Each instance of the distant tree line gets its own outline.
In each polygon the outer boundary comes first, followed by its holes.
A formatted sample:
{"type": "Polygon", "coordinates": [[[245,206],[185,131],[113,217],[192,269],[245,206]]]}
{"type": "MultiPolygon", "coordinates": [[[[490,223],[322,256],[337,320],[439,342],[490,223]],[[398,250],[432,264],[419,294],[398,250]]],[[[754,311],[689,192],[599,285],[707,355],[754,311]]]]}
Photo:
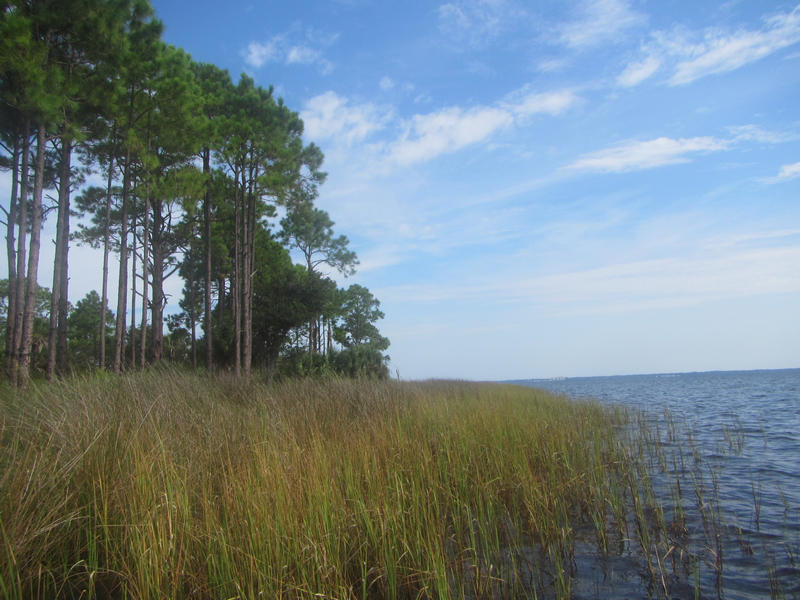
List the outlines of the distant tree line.
{"type": "Polygon", "coordinates": [[[161,41],[163,27],[146,0],[17,0],[3,2],[0,16],[0,167],[12,174],[8,207],[3,207],[9,279],[0,282],[0,311],[7,376],[13,385],[25,386],[34,371],[40,370],[50,379],[80,367],[107,368],[117,373],[167,359],[210,369],[225,368],[246,376],[254,366],[302,375],[326,370],[386,377],[388,341],[374,325],[382,316],[377,298],[359,284],[341,290],[327,275],[333,270],[351,276],[358,262],[345,236],[335,234],[330,216],[314,205],[324,179],[323,154],[316,145],[302,143],[303,122],[270,88],[264,90],[243,74],[237,82],[216,65],[195,63],[187,53],[161,41]],[[91,292],[73,308],[68,301],[70,243],[86,244],[103,251],[103,267],[98,283],[101,293],[91,292]],[[43,220],[57,220],[52,286],[37,285],[43,220]],[[179,311],[165,318],[165,281],[176,274],[185,281],[179,311]],[[109,260],[119,261],[115,312],[111,312],[114,282],[109,282],[109,260]],[[99,188],[84,185],[90,172],[106,183],[99,188]],[[290,251],[303,258],[302,264],[292,264],[290,251]],[[269,224],[283,216],[273,231],[269,224]]]}

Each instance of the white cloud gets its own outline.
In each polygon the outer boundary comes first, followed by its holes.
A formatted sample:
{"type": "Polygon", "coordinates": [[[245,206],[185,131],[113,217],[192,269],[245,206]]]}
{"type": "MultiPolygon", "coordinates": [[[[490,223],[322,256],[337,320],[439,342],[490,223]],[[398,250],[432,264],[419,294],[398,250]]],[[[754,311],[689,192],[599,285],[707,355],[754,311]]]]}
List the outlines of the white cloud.
{"type": "Polygon", "coordinates": [[[735,141],[754,141],[759,143],[772,144],[778,144],[793,141],[800,139],[800,135],[794,132],[786,132],[765,130],[755,125],[749,125],[737,126],[728,128],[732,135],[735,141]]]}
{"type": "Polygon", "coordinates": [[[782,166],[778,176],[784,179],[792,179],[800,176],[800,162],[796,163],[782,166]]]}
{"type": "Polygon", "coordinates": [[[267,62],[276,60],[278,56],[277,39],[274,38],[264,43],[252,42],[248,45],[244,55],[244,59],[247,64],[254,68],[260,68],[267,62]]]}
{"type": "Polygon", "coordinates": [[[387,76],[383,76],[380,81],[379,84],[380,89],[384,91],[388,91],[394,88],[395,84],[391,78],[387,76]]]}
{"type": "Polygon", "coordinates": [[[624,87],[631,87],[635,86],[649,78],[658,70],[661,65],[661,61],[654,56],[649,56],[640,61],[630,63],[618,77],[617,80],[618,84],[624,87]]]}
{"type": "Polygon", "coordinates": [[[651,34],[651,41],[643,46],[644,57],[629,64],[618,78],[618,84],[628,87],[636,85],[652,76],[659,68],[673,71],[667,81],[671,86],[684,85],[706,76],[732,71],[800,42],[800,4],[790,12],[764,17],[762,28],[755,30],[741,29],[732,32],[718,28],[708,28],[702,31],[691,31],[678,25],[669,31],[656,31],[651,34]]]}
{"type": "Polygon", "coordinates": [[[600,267],[525,278],[508,278],[505,273],[485,276],[470,283],[462,283],[401,286],[382,290],[382,294],[398,302],[421,302],[482,301],[503,298],[506,302],[537,306],[537,313],[553,315],[575,315],[621,313],[636,310],[666,309],[700,304],[717,300],[769,294],[800,293],[800,278],[795,267],[800,259],[800,246],[788,245],[777,247],[702,253],[605,265],[600,267]],[[753,285],[743,286],[741,281],[750,281],[753,285]]]}
{"type": "Polygon", "coordinates": [[[731,34],[727,34],[717,31],[707,31],[703,43],[690,49],[688,58],[677,65],[676,70],[669,82],[673,85],[689,83],[703,76],[730,71],[757,60],[800,41],[800,5],[789,13],[781,14],[765,19],[766,25],[763,29],[756,31],[741,31],[731,34]]]}
{"type": "Polygon", "coordinates": [[[390,115],[388,111],[383,111],[373,104],[350,105],[347,99],[340,96],[334,92],[328,91],[309,100],[300,114],[305,124],[305,135],[312,140],[336,140],[348,145],[358,141],[362,141],[371,134],[383,128],[390,115]]]}
{"type": "Polygon", "coordinates": [[[547,73],[559,71],[563,70],[568,64],[567,60],[563,58],[550,58],[541,60],[537,65],[537,68],[540,72],[547,73]]]}
{"type": "Polygon", "coordinates": [[[393,144],[390,151],[392,160],[402,166],[433,158],[444,153],[452,152],[469,145],[484,140],[499,129],[509,125],[514,121],[510,112],[497,108],[487,107],[478,107],[465,111],[457,107],[450,107],[437,112],[424,115],[415,115],[410,121],[402,138],[393,144]]]}
{"type": "Polygon", "coordinates": [[[433,113],[414,115],[407,123],[403,136],[391,146],[390,152],[393,162],[404,165],[431,159],[436,156],[454,151],[486,139],[496,132],[534,114],[559,115],[577,103],[581,99],[569,90],[553,92],[530,92],[527,87],[511,94],[503,101],[494,106],[477,106],[467,110],[457,107],[449,107],[433,113]]]}
{"type": "Polygon", "coordinates": [[[734,252],[726,252],[715,255],[694,255],[613,265],[585,271],[539,278],[520,285],[521,290],[527,289],[531,295],[550,299],[553,304],[561,302],[564,309],[581,313],[606,312],[685,306],[725,298],[732,298],[763,294],[800,292],[800,278],[796,274],[793,266],[800,257],[800,247],[789,246],[734,252]],[[752,285],[742,287],[741,281],[751,281],[752,285]]]}
{"type": "Polygon", "coordinates": [[[440,5],[438,10],[439,28],[444,35],[454,41],[472,46],[477,46],[496,38],[509,27],[517,23],[524,11],[508,0],[457,0],[440,5]]]}
{"type": "Polygon", "coordinates": [[[645,17],[631,9],[627,0],[584,0],[580,5],[576,19],[564,25],[560,29],[559,41],[570,47],[581,48],[593,46],[603,42],[618,40],[624,30],[641,25],[645,22],[645,17]]]}
{"type": "Polygon", "coordinates": [[[268,62],[281,63],[288,65],[296,64],[307,65],[317,65],[325,75],[333,71],[333,64],[323,56],[322,48],[332,45],[338,38],[337,34],[322,34],[310,28],[302,33],[294,29],[287,32],[274,35],[265,42],[251,41],[242,53],[245,63],[256,69],[260,68],[268,62]]]}
{"type": "MultiPolygon", "coordinates": [[[[395,119],[393,110],[371,104],[351,104],[348,99],[332,91],[325,92],[309,100],[301,113],[309,139],[338,141],[348,145],[358,142],[366,142],[362,149],[372,164],[381,163],[386,167],[418,163],[486,140],[499,131],[514,124],[524,124],[526,118],[536,114],[560,115],[582,100],[574,92],[567,90],[551,92],[531,92],[527,86],[510,94],[493,105],[479,105],[468,108],[456,106],[446,107],[434,112],[416,114],[403,121],[395,119]],[[396,132],[366,143],[369,136],[393,126],[396,132]]],[[[381,82],[383,88],[397,85],[386,76],[381,82]]],[[[418,97],[415,102],[424,101],[418,97]]]]}
{"type": "Polygon", "coordinates": [[[415,96],[413,100],[414,104],[427,104],[431,103],[433,99],[430,95],[425,93],[422,93],[415,96]]]}
{"type": "Polygon", "coordinates": [[[665,165],[687,162],[689,154],[710,152],[724,150],[729,146],[729,142],[725,140],[720,140],[710,137],[700,137],[676,139],[662,137],[652,140],[630,142],[584,155],[568,166],[568,169],[605,172],[622,172],[647,169],[665,165]]]}
{"type": "Polygon", "coordinates": [[[770,178],[764,179],[764,182],[769,183],[778,183],[791,180],[800,177],[800,162],[795,163],[782,166],[777,176],[770,178]]]}
{"type": "Polygon", "coordinates": [[[440,30],[448,34],[460,38],[466,35],[467,31],[473,27],[473,23],[466,13],[465,8],[454,3],[447,3],[440,6],[438,10],[440,30]]]}
{"type": "Polygon", "coordinates": [[[554,116],[562,113],[573,106],[580,100],[573,92],[566,90],[556,92],[536,93],[522,93],[518,92],[511,95],[512,103],[509,107],[517,117],[524,117],[540,113],[549,114],[554,116]]]}
{"type": "Polygon", "coordinates": [[[307,46],[299,45],[301,46],[292,46],[286,54],[286,64],[311,64],[319,60],[321,53],[307,46]]]}

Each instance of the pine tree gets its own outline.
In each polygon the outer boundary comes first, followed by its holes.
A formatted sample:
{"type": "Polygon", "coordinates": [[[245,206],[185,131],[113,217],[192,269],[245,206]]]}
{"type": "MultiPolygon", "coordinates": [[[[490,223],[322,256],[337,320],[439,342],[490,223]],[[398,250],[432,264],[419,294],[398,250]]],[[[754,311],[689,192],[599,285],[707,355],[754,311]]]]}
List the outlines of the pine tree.
{"type": "Polygon", "coordinates": [[[221,125],[220,121],[225,113],[226,99],[230,97],[233,86],[228,72],[213,65],[196,63],[193,67],[202,96],[202,113],[206,120],[203,124],[201,152],[204,178],[204,192],[202,204],[203,224],[203,244],[204,256],[203,323],[206,350],[205,359],[206,369],[210,372],[213,368],[212,294],[212,199],[213,181],[211,169],[211,148],[219,144],[221,125]]]}

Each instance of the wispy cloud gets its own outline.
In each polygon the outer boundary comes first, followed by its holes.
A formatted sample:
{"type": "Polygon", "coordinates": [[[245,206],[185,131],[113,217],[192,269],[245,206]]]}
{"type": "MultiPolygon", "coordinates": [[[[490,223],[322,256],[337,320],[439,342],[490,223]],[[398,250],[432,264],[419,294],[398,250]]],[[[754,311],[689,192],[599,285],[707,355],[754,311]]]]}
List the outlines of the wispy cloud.
{"type": "Polygon", "coordinates": [[[243,54],[244,59],[247,64],[256,69],[262,67],[265,63],[278,60],[281,53],[278,48],[277,38],[273,38],[265,42],[250,42],[243,54]]]}
{"type": "Polygon", "coordinates": [[[765,19],[765,27],[757,31],[742,30],[732,34],[710,31],[706,32],[705,39],[699,47],[692,48],[690,52],[691,56],[678,64],[670,83],[674,85],[689,83],[703,76],[730,71],[757,60],[800,41],[800,5],[790,12],[776,15],[765,19]]]}
{"type": "Polygon", "coordinates": [[[674,139],[666,137],[661,137],[652,140],[627,142],[619,145],[586,154],[566,167],[571,170],[606,172],[623,172],[647,169],[667,165],[687,162],[692,154],[713,152],[727,149],[731,142],[710,137],[701,137],[674,139]]]}
{"type": "Polygon", "coordinates": [[[312,29],[308,29],[302,32],[295,28],[287,32],[274,35],[265,41],[251,41],[241,53],[246,64],[253,68],[258,69],[269,63],[282,63],[288,65],[296,64],[307,65],[316,65],[324,75],[333,71],[333,63],[324,56],[323,49],[333,44],[339,36],[335,34],[323,34],[312,29]]]}
{"type": "Polygon", "coordinates": [[[668,31],[656,31],[651,34],[651,40],[643,46],[644,57],[628,64],[617,80],[620,85],[628,87],[635,86],[649,78],[661,67],[664,71],[672,71],[666,82],[673,86],[684,85],[707,76],[732,71],[800,42],[800,5],[788,12],[763,17],[763,26],[759,29],[742,29],[731,31],[716,27],[698,31],[690,31],[680,25],[668,31]]]}
{"type": "Polygon", "coordinates": [[[777,229],[761,230],[744,233],[728,233],[709,241],[707,245],[711,249],[723,249],[736,246],[742,246],[756,244],[772,243],[779,240],[783,240],[786,245],[790,244],[788,238],[793,237],[800,238],[800,229],[796,228],[794,229],[777,229]]]}
{"type": "MultiPolygon", "coordinates": [[[[339,141],[349,145],[358,142],[368,143],[368,138],[379,132],[384,134],[380,141],[373,141],[367,150],[373,163],[377,160],[386,167],[405,166],[429,160],[486,140],[499,131],[516,124],[524,124],[531,116],[539,114],[558,116],[570,109],[581,101],[581,97],[569,90],[546,92],[531,91],[527,86],[514,92],[492,105],[478,105],[470,107],[450,106],[432,112],[415,114],[404,120],[396,119],[392,109],[371,104],[354,104],[331,90],[317,96],[306,103],[301,115],[306,125],[306,134],[310,139],[339,141]]],[[[389,90],[396,85],[388,77],[379,84],[389,90]]]]}
{"type": "Polygon", "coordinates": [[[627,0],[585,0],[579,5],[577,13],[574,19],[560,28],[559,41],[569,47],[576,48],[584,48],[619,39],[623,31],[644,24],[646,20],[645,16],[633,10],[627,0]]]}
{"type": "Polygon", "coordinates": [[[800,177],[800,162],[791,164],[783,165],[776,177],[767,178],[763,180],[766,183],[779,183],[795,179],[800,177]]]}
{"type": "Polygon", "coordinates": [[[391,116],[391,111],[369,103],[354,105],[334,92],[329,91],[309,99],[300,113],[305,125],[305,135],[312,140],[335,140],[347,145],[362,141],[369,136],[384,127],[391,116]]]}
{"type": "Polygon", "coordinates": [[[536,114],[547,114],[555,116],[561,114],[579,102],[580,98],[573,92],[569,90],[564,90],[553,92],[530,92],[527,87],[512,94],[508,98],[507,108],[518,117],[527,117],[536,114]]]}
{"type": "Polygon", "coordinates": [[[383,76],[380,81],[379,84],[380,89],[384,91],[389,91],[395,87],[395,82],[391,78],[387,76],[383,76]]]}
{"type": "Polygon", "coordinates": [[[562,57],[555,58],[551,57],[539,61],[536,69],[543,73],[547,73],[556,72],[564,69],[569,64],[568,60],[562,57]]]}
{"type": "Polygon", "coordinates": [[[581,99],[574,92],[567,90],[551,92],[534,92],[527,86],[510,94],[503,100],[492,106],[476,106],[469,109],[449,107],[433,113],[415,115],[406,123],[401,138],[390,146],[390,159],[397,164],[406,165],[430,159],[442,154],[452,152],[487,139],[496,132],[507,127],[524,122],[528,118],[537,114],[560,115],[578,103],[581,99]]]}
{"type": "Polygon", "coordinates": [[[800,136],[797,132],[789,131],[780,131],[766,130],[755,125],[750,124],[748,125],[736,126],[728,128],[732,135],[734,140],[738,142],[745,141],[752,141],[765,144],[779,144],[799,140],[800,136]]]}
{"type": "Polygon", "coordinates": [[[800,280],[792,266],[800,257],[800,246],[789,246],[728,252],[711,255],[691,255],[654,260],[640,261],[534,279],[521,285],[534,297],[549,298],[554,311],[587,314],[679,307],[722,299],[774,293],[787,293],[800,291],[800,280]],[[743,280],[752,282],[751,286],[741,286],[743,280]]]}
{"type": "MultiPolygon", "coordinates": [[[[665,137],[642,141],[633,140],[585,154],[567,166],[567,170],[616,173],[648,169],[673,164],[689,162],[691,156],[727,150],[740,143],[755,141],[761,143],[776,144],[794,140],[799,136],[791,132],[779,132],[764,130],[752,124],[727,128],[732,135],[726,139],[707,136],[677,139],[665,137]]],[[[789,165],[783,168],[788,170],[788,175],[782,171],[776,180],[783,180],[791,176],[792,170],[798,165],[789,165]]]]}
{"type": "Polygon", "coordinates": [[[509,125],[514,121],[512,115],[504,110],[492,107],[478,107],[467,110],[456,107],[450,107],[433,113],[413,116],[407,124],[403,136],[391,145],[390,154],[392,161],[402,165],[406,165],[430,159],[447,152],[452,152],[485,139],[499,129],[509,125]]]}
{"type": "Polygon", "coordinates": [[[511,0],[456,0],[438,6],[438,19],[439,29],[445,36],[453,41],[475,47],[495,39],[509,27],[518,23],[524,11],[511,0]]]}
{"type": "Polygon", "coordinates": [[[642,60],[630,63],[618,77],[617,80],[618,84],[624,87],[631,87],[639,84],[652,76],[658,70],[661,65],[661,60],[654,56],[648,56],[642,60]]]}
{"type": "Polygon", "coordinates": [[[286,60],[287,64],[291,64],[295,63],[302,64],[313,64],[321,59],[321,52],[304,45],[290,47],[286,54],[286,60]]]}
{"type": "Polygon", "coordinates": [[[800,292],[800,280],[795,267],[800,257],[800,245],[786,245],[777,247],[742,250],[736,249],[711,254],[705,253],[612,264],[596,268],[529,277],[488,276],[470,283],[463,283],[399,286],[382,292],[401,302],[425,302],[478,301],[503,298],[506,302],[537,306],[537,312],[553,315],[573,315],[621,313],[636,310],[666,309],[694,305],[717,300],[769,294],[800,292]],[[746,280],[754,283],[746,287],[740,283],[746,280]]]}

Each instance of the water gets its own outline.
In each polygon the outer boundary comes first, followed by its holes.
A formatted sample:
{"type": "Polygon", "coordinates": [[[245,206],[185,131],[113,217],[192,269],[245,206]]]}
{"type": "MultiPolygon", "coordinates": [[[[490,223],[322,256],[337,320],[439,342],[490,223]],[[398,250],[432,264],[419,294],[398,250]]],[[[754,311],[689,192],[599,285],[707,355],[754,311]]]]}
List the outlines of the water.
{"type": "MultiPolygon", "coordinates": [[[[670,592],[671,597],[694,597],[695,586],[700,588],[701,596],[745,599],[777,597],[800,598],[800,369],[722,372],[576,378],[557,380],[530,380],[517,382],[577,398],[591,398],[643,410],[664,452],[666,468],[656,475],[655,484],[667,515],[674,507],[675,481],[681,479],[685,506],[694,503],[695,518],[687,516],[688,546],[700,557],[694,581],[674,579],[670,592]],[[710,532],[698,515],[717,502],[719,507],[718,527],[710,532]],[[712,563],[721,555],[721,570],[712,563]]],[[[576,586],[576,597],[651,597],[653,590],[642,590],[642,581],[603,573],[601,585],[596,581],[576,586]]],[[[597,565],[585,560],[584,570],[597,570],[597,565]]]]}

